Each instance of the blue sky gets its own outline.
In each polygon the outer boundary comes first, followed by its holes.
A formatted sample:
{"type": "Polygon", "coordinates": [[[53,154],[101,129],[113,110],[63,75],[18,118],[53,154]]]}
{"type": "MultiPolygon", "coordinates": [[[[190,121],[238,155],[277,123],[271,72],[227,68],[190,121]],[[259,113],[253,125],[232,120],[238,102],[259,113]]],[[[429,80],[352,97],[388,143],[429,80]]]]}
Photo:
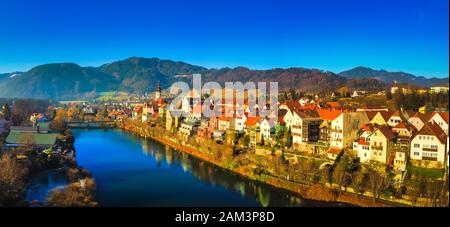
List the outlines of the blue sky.
{"type": "Polygon", "coordinates": [[[449,25],[448,0],[412,0],[408,1],[392,0],[319,0],[312,1],[288,0],[261,0],[257,1],[233,0],[198,0],[184,1],[180,0],[148,1],[128,0],[124,1],[50,0],[0,0],[0,73],[27,69],[40,64],[58,62],[74,62],[84,66],[96,66],[100,64],[133,56],[152,57],[183,61],[208,67],[241,66],[263,69],[278,67],[299,67],[316,68],[338,72],[360,65],[380,69],[409,72],[419,75],[441,77],[448,76],[449,66],[449,25]]]}

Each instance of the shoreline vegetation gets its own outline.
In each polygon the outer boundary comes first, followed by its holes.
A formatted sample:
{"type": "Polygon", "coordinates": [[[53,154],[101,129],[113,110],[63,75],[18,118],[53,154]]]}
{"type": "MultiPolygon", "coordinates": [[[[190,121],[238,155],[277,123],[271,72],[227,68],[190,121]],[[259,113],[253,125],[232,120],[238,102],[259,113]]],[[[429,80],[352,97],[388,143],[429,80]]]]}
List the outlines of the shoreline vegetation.
{"type": "MultiPolygon", "coordinates": [[[[288,177],[285,179],[279,177],[272,173],[266,173],[256,166],[256,164],[249,161],[253,158],[258,159],[258,155],[254,154],[244,154],[251,157],[234,157],[233,148],[226,145],[216,143],[212,140],[207,140],[200,138],[190,138],[187,142],[179,139],[164,128],[156,125],[153,127],[143,124],[138,121],[127,120],[117,124],[117,128],[136,135],[147,138],[147,137],[185,153],[249,179],[292,192],[306,199],[328,202],[336,202],[365,207],[369,207],[373,206],[377,207],[410,206],[406,201],[400,201],[394,202],[378,198],[374,199],[368,196],[348,192],[353,189],[348,188],[337,191],[336,185],[332,183],[333,188],[326,182],[310,182],[306,181],[300,182],[295,182],[288,177]],[[210,149],[215,149],[213,153],[210,149]]],[[[275,159],[271,161],[275,161],[280,158],[276,156],[268,159],[275,159]]],[[[365,192],[365,194],[370,194],[370,192],[365,192]]]]}
{"type": "Polygon", "coordinates": [[[97,206],[95,199],[96,182],[89,171],[79,166],[74,157],[57,153],[52,153],[48,154],[38,149],[34,149],[31,145],[14,149],[2,154],[0,160],[0,190],[0,205],[9,207],[20,206],[26,207],[31,206],[38,207],[42,206],[59,207],[66,207],[70,206],[81,207],[88,207],[97,206]],[[62,188],[55,188],[48,191],[44,201],[26,201],[27,190],[34,178],[39,175],[51,170],[61,170],[67,180],[67,184],[62,188]],[[22,155],[25,151],[26,156],[22,155]]]}

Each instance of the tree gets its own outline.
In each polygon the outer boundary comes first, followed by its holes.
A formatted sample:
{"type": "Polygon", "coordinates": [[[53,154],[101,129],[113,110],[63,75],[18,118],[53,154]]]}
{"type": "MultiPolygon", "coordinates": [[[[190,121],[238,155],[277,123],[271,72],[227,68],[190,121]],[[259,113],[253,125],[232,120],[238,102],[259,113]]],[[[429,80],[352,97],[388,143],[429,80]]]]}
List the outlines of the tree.
{"type": "Polygon", "coordinates": [[[373,196],[374,201],[378,198],[383,187],[385,182],[385,176],[384,176],[378,171],[379,167],[375,161],[371,161],[368,166],[367,169],[367,173],[371,189],[373,196]]]}
{"type": "Polygon", "coordinates": [[[346,97],[349,96],[349,90],[345,85],[343,88],[342,86],[339,90],[339,92],[341,95],[346,97]]]}
{"type": "Polygon", "coordinates": [[[19,166],[13,158],[9,155],[3,154],[0,159],[0,206],[14,206],[19,204],[22,199],[22,194],[24,187],[25,182],[24,180],[27,175],[27,169],[19,166]]]}
{"type": "Polygon", "coordinates": [[[66,128],[65,120],[67,119],[67,115],[64,109],[59,109],[56,111],[56,115],[55,117],[50,124],[50,128],[54,130],[59,132],[63,132],[66,128]]]}
{"type": "Polygon", "coordinates": [[[32,134],[33,133],[25,133],[20,140],[20,145],[21,143],[24,147],[24,148],[28,150],[32,148],[36,143],[36,142],[32,134]]]}
{"type": "Polygon", "coordinates": [[[5,119],[5,120],[9,121],[11,118],[11,111],[10,107],[8,103],[7,103],[3,106],[2,110],[3,116],[5,119]]]}
{"type": "Polygon", "coordinates": [[[392,93],[389,91],[387,91],[386,94],[386,98],[387,100],[391,100],[393,97],[392,93]]]}

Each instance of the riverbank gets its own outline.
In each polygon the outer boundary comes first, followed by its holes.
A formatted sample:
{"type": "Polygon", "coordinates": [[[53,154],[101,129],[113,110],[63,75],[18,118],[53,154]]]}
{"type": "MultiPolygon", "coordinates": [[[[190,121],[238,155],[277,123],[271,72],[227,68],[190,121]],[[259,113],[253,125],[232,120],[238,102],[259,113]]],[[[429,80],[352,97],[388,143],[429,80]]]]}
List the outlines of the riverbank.
{"type": "Polygon", "coordinates": [[[172,148],[188,154],[219,167],[240,175],[246,178],[256,181],[261,182],[274,187],[290,191],[306,199],[328,202],[335,202],[351,204],[353,205],[366,207],[373,206],[379,207],[396,206],[400,206],[402,205],[388,202],[384,202],[379,200],[375,201],[371,198],[364,196],[358,196],[349,193],[336,191],[318,184],[307,184],[295,183],[291,181],[261,173],[256,173],[250,170],[251,166],[245,165],[234,166],[223,160],[214,156],[213,154],[202,151],[200,146],[193,146],[186,142],[178,140],[174,135],[170,136],[168,131],[165,135],[165,129],[161,128],[154,128],[151,130],[129,125],[119,125],[119,128],[123,130],[143,137],[147,137],[166,145],[172,148]]]}

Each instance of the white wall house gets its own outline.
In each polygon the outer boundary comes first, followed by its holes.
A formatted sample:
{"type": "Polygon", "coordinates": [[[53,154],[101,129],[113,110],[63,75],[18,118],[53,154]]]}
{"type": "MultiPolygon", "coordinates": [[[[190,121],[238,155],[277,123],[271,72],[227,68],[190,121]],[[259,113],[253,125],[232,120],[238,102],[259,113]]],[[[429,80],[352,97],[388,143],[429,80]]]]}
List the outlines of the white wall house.
{"type": "Polygon", "coordinates": [[[424,126],[411,140],[411,145],[410,154],[411,160],[434,161],[444,164],[445,156],[447,148],[447,137],[441,128],[436,124],[429,123],[424,126]]]}
{"type": "Polygon", "coordinates": [[[275,129],[276,123],[274,119],[265,119],[261,122],[260,127],[261,136],[267,141],[270,140],[273,136],[275,132],[275,129]]]}
{"type": "Polygon", "coordinates": [[[437,124],[444,131],[447,136],[449,135],[448,132],[449,126],[448,122],[449,120],[449,116],[448,112],[441,113],[439,112],[435,112],[430,119],[429,122],[433,122],[437,124]]]}

